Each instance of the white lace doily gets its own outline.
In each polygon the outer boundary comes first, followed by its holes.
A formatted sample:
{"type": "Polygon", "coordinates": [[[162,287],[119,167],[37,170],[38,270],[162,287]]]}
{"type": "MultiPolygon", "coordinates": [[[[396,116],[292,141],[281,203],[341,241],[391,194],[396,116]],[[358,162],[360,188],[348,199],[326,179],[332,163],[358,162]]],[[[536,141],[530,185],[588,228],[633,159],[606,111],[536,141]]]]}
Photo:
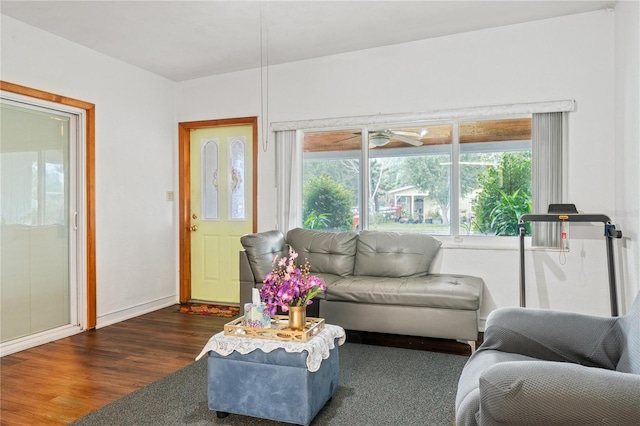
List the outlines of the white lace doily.
{"type": "Polygon", "coordinates": [[[226,356],[235,351],[241,354],[247,354],[257,349],[259,349],[266,353],[269,353],[276,349],[282,348],[287,352],[293,353],[308,352],[306,363],[309,371],[312,372],[318,371],[320,367],[322,360],[329,358],[329,351],[335,347],[334,341],[338,338],[338,345],[342,345],[345,341],[346,337],[344,329],[338,326],[329,324],[325,324],[325,328],[314,337],[305,343],[287,341],[240,337],[226,335],[222,332],[215,335],[210,339],[196,358],[197,361],[210,351],[213,351],[221,355],[226,356]]]}

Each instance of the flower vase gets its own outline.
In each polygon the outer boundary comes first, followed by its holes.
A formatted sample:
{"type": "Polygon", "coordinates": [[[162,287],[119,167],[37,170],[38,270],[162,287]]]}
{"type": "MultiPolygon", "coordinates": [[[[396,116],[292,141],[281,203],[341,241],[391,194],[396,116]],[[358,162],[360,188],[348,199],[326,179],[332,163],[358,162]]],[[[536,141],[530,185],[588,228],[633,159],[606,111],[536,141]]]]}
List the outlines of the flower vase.
{"type": "Polygon", "coordinates": [[[296,331],[303,331],[306,324],[306,306],[289,306],[289,328],[296,331]]]}

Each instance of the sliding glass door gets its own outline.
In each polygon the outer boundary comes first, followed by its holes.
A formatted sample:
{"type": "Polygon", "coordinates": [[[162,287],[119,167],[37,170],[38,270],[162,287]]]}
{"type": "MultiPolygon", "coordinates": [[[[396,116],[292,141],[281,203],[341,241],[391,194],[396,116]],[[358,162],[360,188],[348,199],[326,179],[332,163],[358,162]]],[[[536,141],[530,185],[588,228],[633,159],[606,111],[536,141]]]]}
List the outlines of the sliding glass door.
{"type": "Polygon", "coordinates": [[[34,339],[42,341],[42,334],[58,333],[68,328],[72,335],[80,327],[78,317],[76,270],[77,190],[75,171],[76,141],[78,134],[78,118],[75,114],[3,99],[1,105],[0,165],[0,343],[3,348],[12,343],[34,339]]]}

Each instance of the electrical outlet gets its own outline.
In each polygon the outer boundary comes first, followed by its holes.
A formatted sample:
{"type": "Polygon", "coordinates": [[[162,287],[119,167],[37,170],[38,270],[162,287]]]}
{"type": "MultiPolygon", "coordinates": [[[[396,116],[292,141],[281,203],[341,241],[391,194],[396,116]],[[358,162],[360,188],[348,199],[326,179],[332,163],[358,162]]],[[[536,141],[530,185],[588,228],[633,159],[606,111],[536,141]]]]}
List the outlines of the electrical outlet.
{"type": "Polygon", "coordinates": [[[172,191],[167,191],[166,194],[166,201],[172,202],[173,200],[174,202],[174,192],[172,191]]]}

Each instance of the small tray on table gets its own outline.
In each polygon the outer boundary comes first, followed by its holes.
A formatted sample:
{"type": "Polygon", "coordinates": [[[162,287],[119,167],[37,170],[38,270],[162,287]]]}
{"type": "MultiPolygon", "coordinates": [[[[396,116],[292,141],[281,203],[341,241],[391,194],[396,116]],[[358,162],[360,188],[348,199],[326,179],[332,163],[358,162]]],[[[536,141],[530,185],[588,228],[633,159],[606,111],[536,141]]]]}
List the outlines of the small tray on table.
{"type": "Polygon", "coordinates": [[[224,334],[229,336],[244,337],[278,340],[298,342],[306,342],[319,333],[325,327],[325,320],[322,318],[307,317],[304,329],[300,331],[289,329],[288,315],[273,315],[271,318],[271,328],[255,328],[245,326],[244,317],[238,318],[224,325],[224,334]]]}

